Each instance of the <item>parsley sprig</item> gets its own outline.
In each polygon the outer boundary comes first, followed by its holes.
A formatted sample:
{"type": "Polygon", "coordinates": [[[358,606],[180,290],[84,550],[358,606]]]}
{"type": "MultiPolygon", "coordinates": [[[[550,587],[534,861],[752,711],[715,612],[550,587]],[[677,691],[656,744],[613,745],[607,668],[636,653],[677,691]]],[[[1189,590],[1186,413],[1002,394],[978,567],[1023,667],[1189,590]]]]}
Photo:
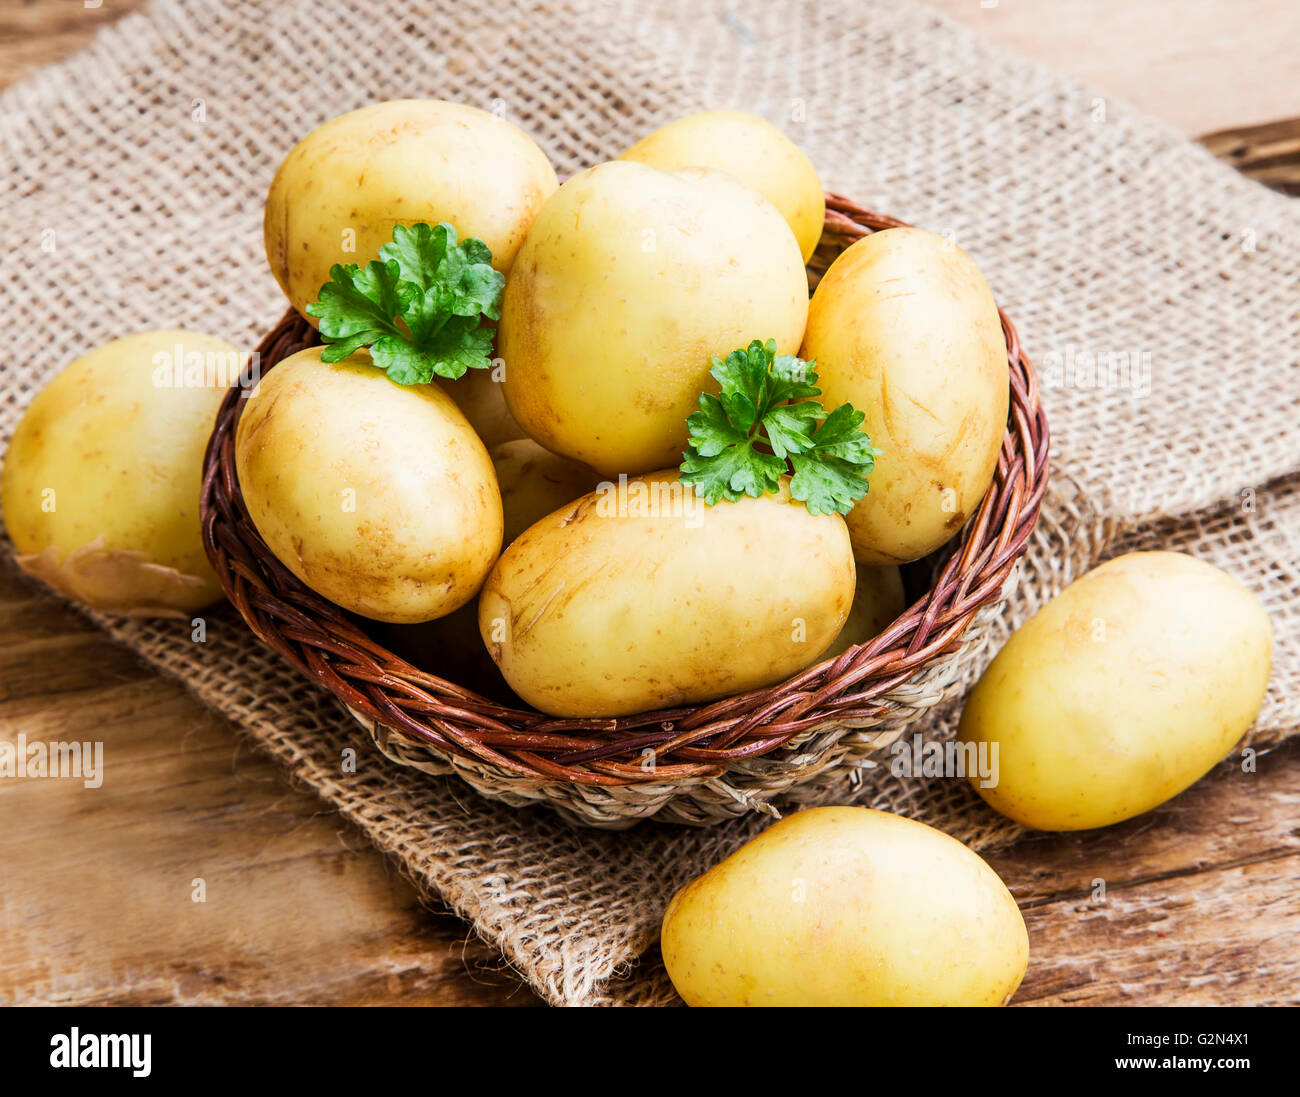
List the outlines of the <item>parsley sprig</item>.
{"type": "Polygon", "coordinates": [[[820,396],[814,362],[804,362],[790,354],[777,355],[775,341],[752,341],[747,348],[733,351],[723,360],[713,357],[710,373],[721,385],[720,395],[701,394],[698,410],[688,418],[689,446],[681,466],[680,481],[693,485],[708,505],[777,492],[781,476],[792,472],[789,492],[813,514],[846,513],[868,492],[868,477],[880,452],[873,448],[869,436],[859,429],[865,415],[846,402],[828,413],[815,397],[820,396]]]}
{"type": "Polygon", "coordinates": [[[444,222],[432,227],[425,223],[395,226],[392,241],[380,248],[379,257],[365,266],[336,264],[330,269],[331,281],[322,286],[317,299],[305,307],[309,315],[319,319],[320,336],[327,345],[321,356],[325,362],[339,362],[367,345],[373,361],[396,383],[409,385],[429,382],[434,376],[457,380],[470,368],[488,368],[491,356],[493,330],[480,326],[480,318],[499,319],[504,276],[491,267],[491,252],[482,241],[471,237],[459,243],[455,227],[444,222]]]}

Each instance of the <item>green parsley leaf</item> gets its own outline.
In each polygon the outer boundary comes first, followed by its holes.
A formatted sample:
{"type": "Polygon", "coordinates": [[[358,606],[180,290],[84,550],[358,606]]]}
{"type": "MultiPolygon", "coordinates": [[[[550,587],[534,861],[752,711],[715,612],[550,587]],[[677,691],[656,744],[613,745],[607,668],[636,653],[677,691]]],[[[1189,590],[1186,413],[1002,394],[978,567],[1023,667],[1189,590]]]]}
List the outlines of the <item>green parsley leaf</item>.
{"type": "Polygon", "coordinates": [[[820,402],[814,362],[804,362],[792,355],[776,355],[774,340],[752,341],[747,348],[729,353],[725,359],[711,359],[711,374],[721,387],[720,395],[701,394],[698,410],[687,419],[689,449],[684,453],[679,480],[692,485],[708,505],[778,492],[782,475],[790,475],[790,493],[814,514],[846,513],[868,492],[868,477],[879,454],[861,427],[865,414],[844,403],[828,414],[820,402]]]}
{"type": "Polygon", "coordinates": [[[317,300],[307,305],[306,313],[319,320],[319,332],[326,345],[321,358],[329,362],[341,361],[363,347],[370,347],[372,359],[396,383],[409,385],[429,382],[434,376],[457,380],[469,369],[490,367],[492,330],[481,326],[482,319],[498,320],[505,276],[491,267],[491,252],[481,240],[470,238],[460,242],[453,226],[444,222],[434,226],[423,223],[395,226],[392,241],[380,248],[379,257],[362,268],[355,264],[332,266],[331,281],[322,286],[317,300]]]}
{"type": "Polygon", "coordinates": [[[777,491],[780,476],[786,471],[785,462],[774,456],[751,448],[747,444],[727,447],[720,454],[709,458],[685,454],[679,479],[683,482],[695,485],[698,492],[710,506],[724,498],[734,501],[746,494],[755,497],[777,491]]]}
{"type": "Polygon", "coordinates": [[[821,406],[811,399],[795,403],[774,407],[764,418],[764,426],[773,452],[780,458],[803,452],[811,446],[811,435],[816,428],[816,422],[821,406]]]}

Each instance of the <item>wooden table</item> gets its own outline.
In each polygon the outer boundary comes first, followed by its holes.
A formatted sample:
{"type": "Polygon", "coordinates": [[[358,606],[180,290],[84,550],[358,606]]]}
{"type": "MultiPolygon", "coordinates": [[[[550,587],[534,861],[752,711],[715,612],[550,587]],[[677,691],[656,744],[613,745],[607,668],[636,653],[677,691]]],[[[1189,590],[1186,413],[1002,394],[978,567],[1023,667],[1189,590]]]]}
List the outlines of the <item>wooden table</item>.
{"type": "MultiPolygon", "coordinates": [[[[11,570],[0,569],[0,735],[47,739],[99,738],[114,743],[114,779],[90,798],[67,782],[0,781],[0,1002],[536,1004],[536,1000],[455,917],[422,908],[414,892],[367,843],[312,796],[290,789],[274,766],[240,745],[233,728],[11,570]],[[205,881],[206,903],[190,901],[195,878],[205,881]]],[[[1257,775],[1219,771],[1165,808],[1099,834],[1034,838],[991,860],[1025,909],[1033,958],[1018,1003],[1255,1003],[1300,1001],[1300,851],[1294,814],[1300,782],[1300,740],[1261,758],[1257,775]]],[[[1271,184],[1300,193],[1300,77],[1295,56],[1300,14],[1291,0],[1034,0],[943,0],[938,6],[980,31],[1200,134],[1215,152],[1271,184]]],[[[0,84],[86,44],[98,27],[141,5],[139,0],[107,0],[93,10],[76,0],[0,0],[0,84]]]]}

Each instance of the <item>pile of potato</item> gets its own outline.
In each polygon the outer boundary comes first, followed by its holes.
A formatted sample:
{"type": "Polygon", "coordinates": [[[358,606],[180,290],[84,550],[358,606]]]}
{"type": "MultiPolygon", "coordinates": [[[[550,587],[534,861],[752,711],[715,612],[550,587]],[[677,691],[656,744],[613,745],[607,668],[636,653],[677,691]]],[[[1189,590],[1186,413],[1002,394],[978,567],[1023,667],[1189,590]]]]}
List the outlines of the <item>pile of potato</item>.
{"type": "MultiPolygon", "coordinates": [[[[810,299],[805,265],[821,237],[825,198],[814,166],[780,131],[758,117],[728,110],[682,118],[560,185],[549,161],[523,132],[497,116],[452,102],[406,100],[373,105],[323,124],[288,152],[269,189],[264,222],[267,262],[290,304],[327,338],[259,377],[248,355],[207,335],[170,330],[127,336],[77,359],[34,399],[13,436],[3,467],[3,514],[21,566],[82,604],[106,612],[189,616],[221,596],[198,535],[199,466],[217,407],[231,383],[247,387],[234,447],[243,500],[268,549],[312,590],[369,620],[387,645],[434,671],[559,717],[606,717],[702,702],[777,682],[882,631],[904,608],[899,565],[925,557],[956,535],[990,486],[1007,423],[1007,354],[992,292],[971,259],[950,241],[919,229],[894,229],[863,238],[834,259],[810,299]],[[696,439],[687,419],[720,391],[715,367],[732,352],[766,345],[769,362],[808,362],[827,412],[849,404],[876,454],[866,495],[853,506],[818,510],[787,473],[768,489],[708,500],[678,468],[696,439]],[[411,382],[399,343],[343,326],[323,304],[343,265],[369,266],[414,225],[424,249],[463,247],[466,266],[446,304],[465,347],[491,348],[481,367],[411,382]]],[[[1061,830],[1105,825],[1147,810],[1204,774],[1250,726],[1267,686],[1271,630],[1257,600],[1222,572],[1178,554],[1145,554],[1110,562],[1063,593],[1012,639],[973,693],[960,729],[964,741],[1000,746],[1000,780],[980,792],[995,808],[1030,826],[1061,830]]],[[[676,896],[664,921],[664,958],[682,995],[694,1004],[1005,1002],[1024,974],[1029,944],[1013,898],[980,859],[936,830],[879,812],[831,807],[787,818],[676,896]]],[[[743,439],[746,410],[722,392],[743,439]]],[[[378,327],[400,315],[391,286],[378,327]]]]}
{"type": "Polygon", "coordinates": [[[452,103],[405,101],[367,107],[322,126],[290,151],[273,181],[265,213],[266,255],[288,299],[304,315],[335,263],[373,256],[400,220],[449,220],[461,235],[483,239],[505,277],[493,368],[410,392],[386,380],[359,353],[354,364],[323,363],[319,347],[291,357],[263,380],[240,423],[236,452],[243,495],[266,543],[303,581],[345,608],[397,626],[439,620],[420,637],[387,628],[385,639],[401,650],[461,650],[474,643],[460,608],[477,595],[480,640],[513,693],[546,713],[574,718],[619,715],[698,702],[777,682],[815,661],[835,643],[861,643],[902,609],[896,565],[924,556],[955,535],[989,486],[1005,428],[1008,398],[1005,349],[992,293],[969,258],[940,236],[895,229],[861,241],[833,264],[810,303],[804,265],[821,235],[824,191],[809,160],[770,123],[736,111],[683,118],[561,185],[536,146],[504,120],[452,103]],[[865,413],[863,429],[882,452],[866,498],[846,515],[809,513],[787,490],[705,507],[677,477],[700,393],[717,391],[709,363],[754,339],[774,341],[776,352],[814,359],[827,408],[848,402],[865,413]]]}

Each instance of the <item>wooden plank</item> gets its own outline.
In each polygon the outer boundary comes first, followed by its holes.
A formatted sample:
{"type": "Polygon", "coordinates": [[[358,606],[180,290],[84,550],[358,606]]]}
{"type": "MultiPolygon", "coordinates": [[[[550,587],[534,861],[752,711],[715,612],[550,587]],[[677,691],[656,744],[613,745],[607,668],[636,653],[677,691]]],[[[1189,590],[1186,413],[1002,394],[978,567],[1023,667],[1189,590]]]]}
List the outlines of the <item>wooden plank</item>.
{"type": "Polygon", "coordinates": [[[1266,185],[1292,195],[1300,195],[1300,118],[1292,118],[1257,126],[1223,130],[1199,138],[1210,151],[1246,175],[1266,185]]]}
{"type": "Polygon", "coordinates": [[[1016,1000],[1018,1004],[1185,1006],[1300,1004],[1300,955],[1295,946],[1300,923],[1295,896],[1300,874],[1300,855],[1294,853],[1273,859],[1166,878],[1137,887],[1112,890],[1104,903],[1096,904],[1072,899],[1056,900],[1025,912],[1031,936],[1031,970],[1016,1000]]]}
{"type": "MultiPolygon", "coordinates": [[[[1300,114],[1300,5],[1287,0],[1056,0],[926,0],[931,5],[980,34],[1099,87],[1193,134],[1252,125],[1300,114]]],[[[85,45],[99,28],[144,5],[144,0],[103,0],[99,7],[87,8],[82,0],[2,0],[0,14],[0,87],[85,45]]]]}
{"type": "Polygon", "coordinates": [[[313,796],[287,787],[275,765],[242,747],[232,726],[191,699],[176,683],[160,678],[54,598],[36,591],[6,567],[0,574],[0,740],[102,739],[107,777],[97,790],[69,780],[0,779],[0,862],[5,868],[0,908],[0,1003],[362,1003],[527,1005],[536,1002],[457,918],[424,910],[412,886],[313,796]],[[197,879],[204,880],[204,903],[192,899],[197,879]]]}
{"type": "Polygon", "coordinates": [[[1018,51],[1193,134],[1263,123],[1300,114],[1300,5],[1286,0],[925,0],[979,34],[1018,51]]]}
{"type": "Polygon", "coordinates": [[[1019,901],[1031,934],[1031,965],[1016,1004],[1269,1004],[1300,999],[1300,902],[1295,897],[1300,878],[1300,829],[1295,820],[1300,791],[1300,742],[1292,741],[1258,759],[1255,772],[1244,772],[1239,764],[1224,764],[1179,797],[1154,812],[1101,831],[1034,836],[988,859],[1019,901]]]}
{"type": "Polygon", "coordinates": [[[0,0],[0,87],[26,76],[40,68],[53,63],[88,44],[100,29],[143,7],[145,0],[103,0],[97,5],[81,0],[0,0]]]}

